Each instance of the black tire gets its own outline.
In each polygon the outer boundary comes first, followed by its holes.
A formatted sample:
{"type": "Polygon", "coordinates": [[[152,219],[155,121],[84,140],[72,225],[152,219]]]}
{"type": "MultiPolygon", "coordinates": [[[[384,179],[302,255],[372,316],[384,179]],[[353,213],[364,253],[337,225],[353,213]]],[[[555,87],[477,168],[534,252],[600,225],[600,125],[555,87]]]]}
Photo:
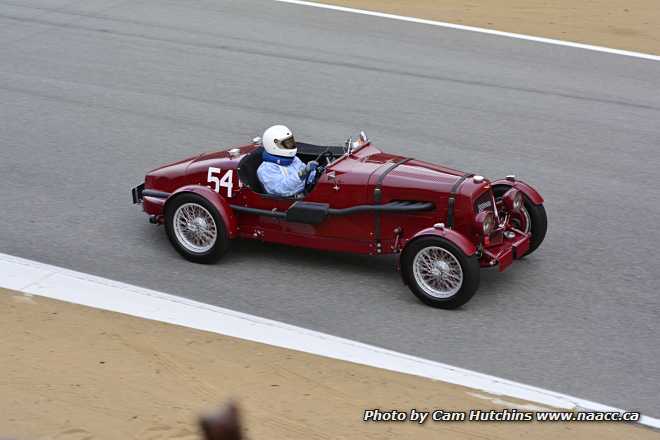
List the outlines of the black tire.
{"type": "MultiPolygon", "coordinates": [[[[525,256],[529,255],[539,247],[545,238],[547,231],[547,215],[543,204],[535,205],[523,192],[524,207],[529,216],[531,225],[530,231],[532,235],[530,242],[530,246],[525,256]]],[[[504,193],[510,189],[510,187],[505,185],[498,185],[493,187],[493,193],[496,198],[502,197],[504,193]]]]}
{"type": "Polygon", "coordinates": [[[172,200],[168,201],[165,207],[165,227],[169,240],[177,252],[186,259],[192,262],[204,264],[209,264],[217,261],[228,251],[230,242],[225,224],[214,206],[205,198],[196,194],[190,193],[183,193],[172,200]],[[211,215],[214,221],[217,233],[215,242],[210,249],[198,252],[188,248],[185,243],[180,240],[175,231],[174,222],[175,212],[185,204],[192,204],[201,206],[211,215]]]}
{"type": "Polygon", "coordinates": [[[410,290],[416,296],[424,303],[432,307],[446,309],[455,309],[467,303],[478,290],[480,279],[480,269],[478,257],[475,255],[468,257],[453,243],[441,237],[429,236],[416,239],[407,245],[402,254],[400,261],[403,280],[410,290]],[[438,247],[452,254],[462,269],[462,282],[458,291],[450,296],[442,298],[429,294],[415,276],[414,262],[417,255],[424,250],[433,247],[438,247]]]}

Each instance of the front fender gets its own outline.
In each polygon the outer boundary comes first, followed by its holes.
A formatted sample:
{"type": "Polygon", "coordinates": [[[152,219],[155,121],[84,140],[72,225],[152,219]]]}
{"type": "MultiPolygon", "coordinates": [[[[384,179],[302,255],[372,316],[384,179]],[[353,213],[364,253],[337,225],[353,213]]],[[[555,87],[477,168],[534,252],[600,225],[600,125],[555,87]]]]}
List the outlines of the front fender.
{"type": "Polygon", "coordinates": [[[165,206],[171,200],[179,194],[184,193],[193,193],[205,198],[207,200],[216,208],[224,223],[230,239],[234,238],[237,233],[237,221],[234,213],[226,199],[206,186],[196,185],[189,185],[177,189],[166,201],[165,206]]]}
{"type": "Polygon", "coordinates": [[[467,256],[472,256],[477,252],[477,248],[474,243],[462,234],[454,230],[446,228],[441,228],[432,227],[421,230],[414,235],[406,242],[403,251],[415,240],[422,237],[435,236],[443,238],[453,243],[467,256]]]}
{"type": "Polygon", "coordinates": [[[405,244],[397,259],[397,263],[396,267],[399,272],[401,268],[400,258],[406,250],[409,245],[417,239],[424,237],[434,237],[432,236],[440,237],[449,241],[458,247],[468,257],[472,256],[477,253],[477,249],[473,242],[462,234],[452,229],[431,227],[422,230],[413,235],[405,244]]]}
{"type": "Polygon", "coordinates": [[[542,204],[544,200],[537,190],[528,184],[519,180],[515,180],[501,179],[491,183],[491,186],[503,186],[512,187],[517,189],[523,193],[533,204],[538,205],[542,204]]]}

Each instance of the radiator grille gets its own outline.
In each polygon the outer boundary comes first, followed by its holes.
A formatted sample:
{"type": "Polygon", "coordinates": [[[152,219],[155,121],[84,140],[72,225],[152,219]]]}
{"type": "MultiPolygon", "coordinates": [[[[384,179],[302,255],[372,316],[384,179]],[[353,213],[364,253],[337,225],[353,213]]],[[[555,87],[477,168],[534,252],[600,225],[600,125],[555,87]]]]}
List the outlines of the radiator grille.
{"type": "Polygon", "coordinates": [[[488,191],[482,195],[476,200],[475,205],[475,209],[476,213],[480,213],[484,211],[494,211],[492,199],[492,195],[491,191],[488,191]]]}

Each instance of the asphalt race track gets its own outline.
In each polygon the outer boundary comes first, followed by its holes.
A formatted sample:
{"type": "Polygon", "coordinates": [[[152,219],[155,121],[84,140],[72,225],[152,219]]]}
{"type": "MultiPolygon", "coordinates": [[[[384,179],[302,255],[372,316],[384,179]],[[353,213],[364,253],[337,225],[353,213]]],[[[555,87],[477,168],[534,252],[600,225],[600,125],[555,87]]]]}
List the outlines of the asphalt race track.
{"type": "Polygon", "coordinates": [[[0,251],[172,293],[613,405],[660,417],[659,268],[660,63],[613,55],[260,0],[212,1],[0,1],[0,251]],[[336,143],[363,128],[380,148],[496,178],[513,172],[539,188],[546,199],[550,229],[542,248],[504,273],[483,272],[480,292],[460,311],[433,310],[419,303],[401,282],[392,257],[373,258],[318,252],[250,242],[236,242],[231,253],[217,266],[201,266],[186,262],[170,247],[162,228],[148,224],[146,216],[130,200],[130,187],[141,182],[146,170],[193,153],[246,142],[273,123],[290,124],[299,140],[336,143]]]}

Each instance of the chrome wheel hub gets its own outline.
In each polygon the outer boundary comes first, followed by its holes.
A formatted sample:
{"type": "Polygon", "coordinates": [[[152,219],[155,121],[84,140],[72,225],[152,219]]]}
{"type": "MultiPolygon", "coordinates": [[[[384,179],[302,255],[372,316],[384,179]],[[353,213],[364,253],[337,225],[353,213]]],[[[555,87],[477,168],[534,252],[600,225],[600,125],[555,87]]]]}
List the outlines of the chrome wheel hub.
{"type": "Polygon", "coordinates": [[[214,218],[209,211],[201,205],[194,203],[186,203],[177,208],[174,215],[173,224],[176,237],[180,244],[187,250],[194,253],[204,253],[211,249],[214,245],[217,239],[217,229],[214,218]]]}
{"type": "Polygon", "coordinates": [[[203,233],[204,231],[208,231],[208,224],[206,220],[198,217],[199,218],[195,218],[192,222],[187,223],[187,227],[189,231],[199,234],[203,233]]]}
{"type": "Polygon", "coordinates": [[[449,274],[450,270],[450,266],[444,261],[437,261],[432,264],[431,272],[434,276],[442,278],[449,274]]]}

